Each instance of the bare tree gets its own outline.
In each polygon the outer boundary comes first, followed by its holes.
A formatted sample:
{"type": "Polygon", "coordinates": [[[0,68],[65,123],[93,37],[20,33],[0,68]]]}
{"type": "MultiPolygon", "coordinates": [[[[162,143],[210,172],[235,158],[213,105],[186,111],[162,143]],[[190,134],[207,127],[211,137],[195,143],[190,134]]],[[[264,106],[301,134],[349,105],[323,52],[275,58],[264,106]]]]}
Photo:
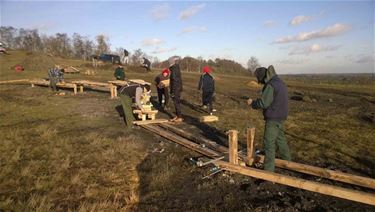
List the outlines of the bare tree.
{"type": "Polygon", "coordinates": [[[7,48],[16,48],[15,41],[15,37],[17,36],[18,30],[15,28],[10,26],[6,27],[5,26],[1,26],[0,29],[0,39],[4,44],[7,48]]]}
{"type": "Polygon", "coordinates": [[[111,50],[110,49],[109,39],[105,36],[101,34],[102,35],[97,35],[96,38],[97,43],[96,54],[100,54],[107,53],[111,50]]]}
{"type": "Polygon", "coordinates": [[[87,60],[90,56],[94,54],[94,51],[95,47],[94,42],[90,40],[87,38],[85,38],[84,43],[84,60],[87,60]]]}
{"type": "Polygon", "coordinates": [[[135,50],[133,54],[132,54],[130,58],[132,65],[141,65],[141,60],[145,55],[141,49],[136,49],[138,50],[135,50]]]}
{"type": "Polygon", "coordinates": [[[73,40],[73,45],[74,57],[76,58],[80,58],[85,59],[85,55],[84,42],[83,37],[77,33],[74,33],[73,35],[72,42],[73,40]]]}
{"type": "Polygon", "coordinates": [[[257,67],[258,69],[260,66],[258,59],[256,57],[252,56],[248,61],[247,64],[248,71],[251,71],[249,72],[254,73],[257,67]]]}

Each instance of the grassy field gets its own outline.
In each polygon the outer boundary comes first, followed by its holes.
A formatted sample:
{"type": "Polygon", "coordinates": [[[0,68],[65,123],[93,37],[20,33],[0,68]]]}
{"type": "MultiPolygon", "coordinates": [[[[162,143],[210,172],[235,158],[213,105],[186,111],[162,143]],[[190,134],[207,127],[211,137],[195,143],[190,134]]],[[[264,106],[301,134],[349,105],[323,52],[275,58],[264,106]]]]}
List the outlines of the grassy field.
{"type": "MultiPolygon", "coordinates": [[[[199,155],[140,129],[127,130],[119,113],[119,100],[109,100],[109,93],[89,91],[74,96],[68,89],[65,96],[54,95],[48,88],[23,85],[0,85],[0,210],[29,211],[68,211],[137,210],[141,211],[184,210],[267,211],[271,210],[370,211],[374,209],[368,206],[282,186],[264,183],[243,176],[227,173],[221,173],[208,180],[202,180],[211,167],[199,168],[190,165],[185,159],[199,155]]],[[[296,92],[305,94],[305,101],[289,101],[290,115],[286,123],[287,139],[292,152],[293,160],[326,168],[336,169],[355,174],[375,178],[375,123],[365,118],[375,113],[375,81],[368,80],[369,76],[343,82],[340,77],[311,79],[282,76],[288,85],[290,97],[296,92]]],[[[240,144],[245,145],[245,129],[249,126],[256,126],[256,147],[262,148],[263,119],[260,111],[250,110],[246,105],[246,99],[258,97],[260,88],[250,83],[255,78],[240,76],[216,75],[217,89],[217,99],[215,107],[220,118],[219,122],[204,125],[197,121],[204,113],[196,106],[200,105],[200,95],[197,89],[199,74],[183,72],[183,110],[185,121],[182,128],[224,144],[226,143],[225,132],[230,129],[240,130],[240,144]]],[[[9,55],[0,55],[0,80],[46,77],[48,68],[56,64],[74,65],[82,70],[92,69],[88,62],[58,58],[54,59],[47,56],[14,51],[9,55]],[[12,67],[17,64],[25,65],[23,73],[15,73],[12,67]]],[[[97,70],[94,76],[79,74],[66,75],[66,80],[79,79],[90,79],[104,82],[112,79],[113,67],[107,66],[97,70]]],[[[141,78],[151,82],[159,70],[147,73],[139,69],[126,71],[129,78],[141,78]]],[[[277,169],[281,173],[292,175],[296,174],[277,169]]],[[[168,114],[161,113],[160,117],[167,118],[168,114]]]]}

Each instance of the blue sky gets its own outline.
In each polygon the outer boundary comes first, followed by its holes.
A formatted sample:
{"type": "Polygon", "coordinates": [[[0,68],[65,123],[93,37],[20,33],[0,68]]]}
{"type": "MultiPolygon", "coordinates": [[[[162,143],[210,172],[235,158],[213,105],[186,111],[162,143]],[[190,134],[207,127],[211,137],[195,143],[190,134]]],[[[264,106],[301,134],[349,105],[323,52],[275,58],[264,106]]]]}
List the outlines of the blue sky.
{"type": "Polygon", "coordinates": [[[374,73],[374,37],[375,5],[374,1],[234,1],[209,1],[205,2],[189,1],[151,2],[105,1],[9,1],[1,0],[1,25],[28,28],[37,28],[42,34],[53,34],[59,32],[65,32],[71,35],[76,32],[94,39],[95,35],[102,34],[108,36],[113,50],[117,47],[121,47],[131,50],[140,48],[149,55],[164,59],[172,55],[202,57],[206,59],[223,58],[233,59],[244,65],[251,56],[257,57],[263,66],[274,65],[278,73],[328,73],[341,72],[352,73],[367,72],[374,73]]]}

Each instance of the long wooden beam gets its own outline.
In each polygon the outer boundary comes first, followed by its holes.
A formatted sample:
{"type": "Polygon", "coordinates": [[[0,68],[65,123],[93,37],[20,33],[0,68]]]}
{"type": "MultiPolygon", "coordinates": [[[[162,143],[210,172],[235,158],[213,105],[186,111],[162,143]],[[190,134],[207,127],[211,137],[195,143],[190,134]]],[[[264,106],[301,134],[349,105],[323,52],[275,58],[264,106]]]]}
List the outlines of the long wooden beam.
{"type": "Polygon", "coordinates": [[[161,136],[177,143],[188,148],[198,152],[202,154],[212,158],[221,156],[221,154],[217,152],[190,141],[184,138],[170,132],[166,131],[161,128],[157,126],[147,125],[142,125],[140,126],[144,128],[161,136]]]}
{"type": "Polygon", "coordinates": [[[238,173],[252,177],[269,181],[280,184],[287,185],[293,187],[302,189],[327,195],[333,196],[345,199],[359,202],[371,205],[375,205],[375,194],[362,192],[330,185],[315,182],[275,173],[257,169],[248,167],[244,167],[226,162],[222,161],[213,162],[222,168],[222,169],[238,173]]]}
{"type": "Polygon", "coordinates": [[[16,84],[21,83],[29,84],[30,79],[29,81],[29,79],[19,79],[15,80],[12,80],[0,81],[0,84],[14,84],[12,83],[16,84]]]}
{"type": "MultiPolygon", "coordinates": [[[[368,193],[339,187],[315,182],[275,173],[248,167],[244,167],[219,160],[221,161],[212,162],[216,165],[220,166],[222,169],[257,178],[293,187],[328,195],[359,202],[371,205],[375,205],[375,195],[372,193],[368,193]]],[[[221,154],[211,150],[203,147],[197,144],[178,135],[166,131],[161,128],[156,126],[146,125],[142,125],[142,127],[151,131],[174,142],[178,143],[188,148],[198,152],[209,157],[217,157],[213,155],[221,154]]]]}
{"type": "MultiPolygon", "coordinates": [[[[375,189],[375,179],[364,177],[346,173],[340,171],[336,171],[303,164],[290,161],[287,161],[279,159],[275,159],[275,165],[280,168],[291,170],[303,173],[321,177],[329,179],[347,183],[364,187],[375,189]]],[[[258,155],[257,157],[259,158],[259,162],[263,163],[264,159],[264,155],[258,155]]]]}
{"type": "MultiPolygon", "coordinates": [[[[275,159],[275,163],[276,167],[277,167],[315,176],[321,177],[333,180],[351,184],[360,186],[370,188],[375,190],[375,179],[355,175],[331,170],[313,166],[294,162],[287,161],[279,159],[275,159]]],[[[198,143],[203,143],[215,150],[222,153],[228,153],[228,148],[208,139],[200,137],[173,126],[169,124],[160,124],[160,126],[173,132],[181,136],[194,141],[198,143]]],[[[248,163],[248,156],[240,152],[238,157],[245,162],[248,163]]],[[[264,159],[264,155],[258,155],[255,161],[263,163],[264,159]]]]}

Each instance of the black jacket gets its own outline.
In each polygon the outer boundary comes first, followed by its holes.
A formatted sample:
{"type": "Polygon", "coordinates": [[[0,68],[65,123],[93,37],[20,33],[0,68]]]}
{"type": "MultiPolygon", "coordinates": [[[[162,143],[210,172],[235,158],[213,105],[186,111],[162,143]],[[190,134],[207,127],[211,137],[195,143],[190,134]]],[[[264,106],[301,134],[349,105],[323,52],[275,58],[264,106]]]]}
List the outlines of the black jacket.
{"type": "Polygon", "coordinates": [[[203,89],[202,90],[204,93],[209,92],[214,92],[215,90],[215,83],[214,79],[211,74],[206,73],[202,75],[201,75],[198,87],[198,91],[199,90],[203,89]]]}
{"type": "Polygon", "coordinates": [[[175,64],[169,68],[171,72],[170,77],[170,93],[173,94],[177,95],[181,93],[183,89],[181,74],[180,68],[178,64],[175,64]]]}

